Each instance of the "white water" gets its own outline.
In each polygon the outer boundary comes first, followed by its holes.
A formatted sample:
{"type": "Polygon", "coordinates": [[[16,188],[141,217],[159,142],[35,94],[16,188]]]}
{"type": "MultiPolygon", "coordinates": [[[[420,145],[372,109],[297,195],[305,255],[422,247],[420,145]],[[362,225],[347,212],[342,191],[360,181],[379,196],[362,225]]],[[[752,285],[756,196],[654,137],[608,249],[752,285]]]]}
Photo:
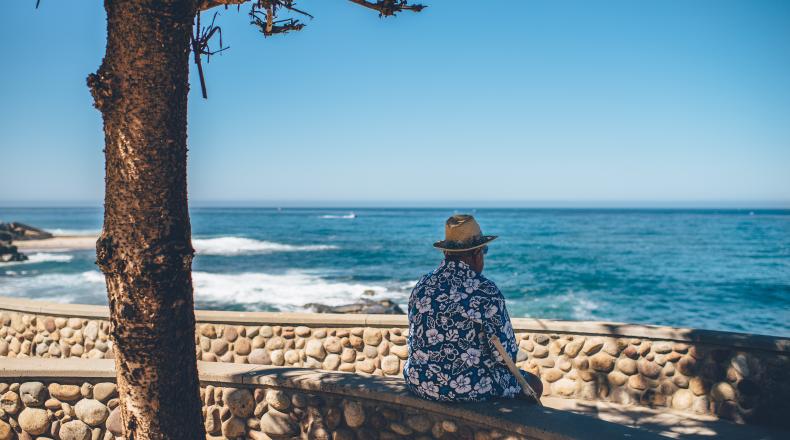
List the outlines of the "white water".
{"type": "Polygon", "coordinates": [[[223,237],[203,239],[193,239],[193,246],[198,254],[207,255],[221,255],[226,256],[260,254],[265,254],[277,252],[290,252],[313,251],[332,250],[338,247],[330,245],[292,245],[240,237],[231,237],[223,237]]]}

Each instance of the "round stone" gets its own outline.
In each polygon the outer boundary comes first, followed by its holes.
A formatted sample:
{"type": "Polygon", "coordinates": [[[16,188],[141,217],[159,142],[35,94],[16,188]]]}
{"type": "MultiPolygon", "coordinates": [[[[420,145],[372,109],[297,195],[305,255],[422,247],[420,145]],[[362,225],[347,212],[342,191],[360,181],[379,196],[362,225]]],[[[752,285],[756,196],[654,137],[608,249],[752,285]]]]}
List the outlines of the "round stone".
{"type": "Polygon", "coordinates": [[[246,355],[250,354],[252,347],[251,341],[247,337],[242,337],[237,339],[234,343],[234,350],[236,354],[241,355],[246,355]]]}
{"type": "Polygon", "coordinates": [[[222,423],[221,429],[223,436],[230,439],[242,437],[245,435],[246,429],[246,425],[245,420],[237,417],[232,417],[222,423]]]}
{"type": "Polygon", "coordinates": [[[326,355],[326,352],[323,344],[321,340],[311,339],[307,341],[305,348],[305,354],[320,361],[323,360],[326,355]]]}
{"type": "Polygon", "coordinates": [[[621,372],[617,371],[612,371],[614,372],[609,373],[607,377],[609,383],[615,386],[620,386],[624,384],[628,380],[628,376],[627,376],[621,372]]]}
{"type": "Polygon", "coordinates": [[[586,341],[582,349],[583,354],[591,355],[596,353],[602,348],[604,344],[604,339],[597,337],[590,339],[586,341]]]}
{"type": "Polygon", "coordinates": [[[75,412],[78,418],[91,426],[99,426],[106,420],[109,415],[109,409],[103,404],[97,400],[93,399],[82,399],[74,406],[75,412]]]}
{"type": "Polygon", "coordinates": [[[61,440],[91,440],[91,431],[88,425],[79,420],[72,420],[61,425],[58,432],[61,440]]]}
{"type": "Polygon", "coordinates": [[[361,427],[364,423],[365,419],[365,412],[362,404],[356,401],[345,400],[343,403],[343,411],[344,419],[347,425],[352,428],[357,428],[361,427]]]}
{"type": "Polygon", "coordinates": [[[53,383],[49,385],[48,389],[51,396],[62,401],[73,401],[77,400],[82,397],[80,387],[76,385],[68,385],[53,383]]]}
{"type": "Polygon", "coordinates": [[[339,355],[335,354],[329,354],[324,360],[322,365],[323,369],[330,370],[336,370],[340,366],[341,360],[339,355]]]}
{"type": "Polygon", "coordinates": [[[736,401],[736,393],[734,388],[729,383],[725,382],[720,382],[711,387],[711,397],[716,401],[722,401],[727,400],[736,401]]]}
{"type": "MultiPolygon", "coordinates": [[[[396,356],[401,359],[406,360],[408,356],[408,346],[404,345],[394,345],[390,347],[390,353],[396,356]]],[[[519,350],[520,353],[523,350],[519,350]]]]}
{"type": "Polygon", "coordinates": [[[563,351],[568,357],[572,358],[576,356],[579,352],[583,346],[585,342],[585,338],[581,337],[568,342],[564,347],[563,351]]]}
{"type": "Polygon", "coordinates": [[[426,433],[431,430],[432,422],[430,418],[422,414],[417,414],[412,416],[408,416],[405,421],[406,425],[410,427],[413,430],[419,433],[426,433]]]}
{"type": "Polygon", "coordinates": [[[555,369],[549,369],[541,371],[541,378],[550,383],[556,382],[557,380],[561,379],[563,375],[562,371],[555,369]]]}
{"type": "Polygon", "coordinates": [[[628,378],[628,383],[631,388],[638,390],[644,390],[648,388],[648,384],[644,377],[640,375],[633,375],[628,378]]]}
{"type": "Polygon", "coordinates": [[[285,361],[284,358],[284,354],[282,350],[275,350],[270,353],[271,360],[273,365],[280,366],[284,365],[285,361]]]}
{"type": "Polygon", "coordinates": [[[112,433],[116,437],[123,436],[123,424],[121,416],[120,405],[112,410],[106,421],[106,426],[108,431],[112,433]]]}
{"type": "Polygon", "coordinates": [[[326,338],[323,344],[326,351],[330,353],[334,353],[339,354],[342,352],[343,348],[342,344],[341,339],[335,336],[330,336],[326,338]]]}
{"type": "Polygon", "coordinates": [[[382,339],[382,335],[379,329],[367,327],[363,332],[363,340],[365,344],[372,346],[377,346],[381,343],[382,339]]]}
{"type": "Polygon", "coordinates": [[[229,345],[227,341],[223,339],[214,339],[211,343],[211,352],[218,356],[221,356],[226,353],[228,349],[228,345],[229,345]]]}
{"type": "Polygon", "coordinates": [[[18,418],[18,422],[20,426],[26,433],[34,435],[41,435],[48,431],[50,421],[46,410],[37,408],[28,408],[23,409],[18,418]]]}
{"type": "Polygon", "coordinates": [[[680,389],[673,395],[672,400],[672,406],[674,409],[683,410],[688,409],[692,405],[694,397],[693,393],[686,389],[680,389]]]}
{"type": "Polygon", "coordinates": [[[368,374],[373,373],[376,369],[375,362],[371,359],[365,359],[361,361],[356,363],[356,368],[360,371],[368,374]]]}
{"type": "Polygon", "coordinates": [[[705,385],[704,380],[699,377],[692,377],[689,381],[689,388],[693,394],[698,396],[706,394],[707,390],[705,385]]]}
{"type": "Polygon", "coordinates": [[[117,387],[115,383],[107,382],[102,382],[94,385],[93,392],[93,398],[102,402],[105,402],[110,399],[117,395],[117,387]]]}
{"type": "Polygon", "coordinates": [[[268,365],[272,364],[272,360],[268,351],[268,350],[260,348],[256,348],[249,354],[248,358],[248,362],[252,364],[268,365]]]}
{"type": "Polygon", "coordinates": [[[563,378],[552,384],[551,389],[553,394],[558,394],[562,396],[571,396],[575,391],[576,387],[576,383],[572,380],[567,378],[563,378]]]}
{"type": "Polygon", "coordinates": [[[272,436],[287,437],[295,435],[297,430],[295,425],[288,414],[279,411],[275,409],[271,409],[261,416],[260,427],[263,432],[272,436]]]}
{"type": "Polygon", "coordinates": [[[226,326],[224,329],[223,334],[224,338],[229,342],[233,342],[237,339],[239,335],[237,330],[235,327],[231,326],[226,326]]]}
{"type": "Polygon", "coordinates": [[[283,349],[285,346],[285,342],[283,338],[278,336],[274,337],[273,337],[267,341],[265,346],[269,351],[274,350],[283,349]]]}
{"type": "Polygon", "coordinates": [[[217,337],[217,334],[216,329],[213,324],[205,324],[201,326],[200,333],[200,334],[208,338],[213,339],[217,337]]]}
{"type": "Polygon", "coordinates": [[[384,373],[389,375],[393,375],[397,374],[400,370],[400,360],[397,356],[393,355],[386,355],[382,360],[381,364],[381,368],[384,373]]]}
{"type": "Polygon", "coordinates": [[[311,333],[311,329],[309,327],[303,326],[297,326],[294,330],[296,336],[303,337],[309,337],[311,333]]]}
{"type": "Polygon", "coordinates": [[[0,420],[0,440],[13,440],[14,437],[14,433],[12,428],[9,424],[2,420],[0,420]]]}
{"type": "Polygon", "coordinates": [[[637,363],[632,359],[626,357],[617,360],[616,365],[617,369],[623,373],[629,375],[634,375],[637,371],[637,363]]]}
{"type": "Polygon", "coordinates": [[[299,361],[299,353],[295,350],[287,350],[284,355],[285,362],[290,365],[297,364],[299,361]]]}
{"type": "Polygon", "coordinates": [[[252,416],[255,404],[251,391],[247,389],[223,388],[223,400],[234,416],[239,417],[243,419],[252,416]]]}
{"type": "Polygon", "coordinates": [[[638,371],[646,377],[654,379],[658,377],[661,371],[661,367],[655,363],[647,360],[643,359],[637,363],[638,371]]]}
{"type": "Polygon", "coordinates": [[[597,371],[604,372],[610,372],[614,367],[614,359],[609,355],[605,353],[601,352],[596,354],[590,358],[590,364],[591,368],[597,371]]]}
{"type": "Polygon", "coordinates": [[[549,355],[547,347],[540,345],[536,345],[532,354],[532,356],[536,358],[545,358],[549,355]]]}
{"type": "Polygon", "coordinates": [[[0,399],[0,409],[7,413],[12,415],[17,414],[21,410],[23,405],[19,396],[16,392],[12,391],[7,391],[0,399]]]}
{"type": "Polygon", "coordinates": [[[664,342],[656,342],[653,346],[653,351],[658,354],[664,354],[668,353],[672,351],[672,347],[670,343],[664,342]]]}
{"type": "Polygon", "coordinates": [[[47,399],[47,391],[45,385],[40,382],[25,382],[20,385],[19,392],[22,402],[29,407],[41,407],[47,399]]]}
{"type": "Polygon", "coordinates": [[[288,395],[284,392],[280,390],[271,389],[267,390],[266,397],[266,402],[272,407],[278,410],[283,411],[287,410],[290,406],[290,399],[288,395]]]}

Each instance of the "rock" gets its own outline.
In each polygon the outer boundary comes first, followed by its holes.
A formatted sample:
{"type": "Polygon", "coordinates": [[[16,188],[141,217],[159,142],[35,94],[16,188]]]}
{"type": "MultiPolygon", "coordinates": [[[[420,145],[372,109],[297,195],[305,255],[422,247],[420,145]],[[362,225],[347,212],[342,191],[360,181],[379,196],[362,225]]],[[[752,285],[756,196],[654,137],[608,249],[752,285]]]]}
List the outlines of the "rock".
{"type": "Polygon", "coordinates": [[[49,394],[53,397],[62,401],[75,401],[82,397],[81,394],[80,387],[76,385],[68,385],[53,383],[51,383],[48,388],[49,394]]]}
{"type": "Polygon", "coordinates": [[[357,367],[356,368],[360,371],[364,373],[370,374],[374,372],[376,368],[374,361],[371,359],[365,359],[356,363],[357,367]]]}
{"type": "Polygon", "coordinates": [[[571,396],[575,391],[576,387],[576,383],[572,380],[567,378],[563,378],[556,382],[551,385],[552,394],[558,394],[562,396],[571,396]]]}
{"type": "Polygon", "coordinates": [[[308,337],[310,336],[312,332],[310,328],[306,326],[298,326],[294,329],[296,336],[303,337],[308,337]]]}
{"type": "Polygon", "coordinates": [[[343,403],[343,411],[344,419],[347,425],[352,428],[359,428],[365,423],[365,412],[361,403],[356,401],[344,400],[343,403]]]}
{"type": "Polygon", "coordinates": [[[74,406],[75,412],[78,418],[91,426],[99,426],[109,417],[109,409],[103,404],[97,400],[93,399],[82,399],[74,406]]]}
{"type": "Polygon", "coordinates": [[[260,427],[263,432],[271,436],[289,437],[295,435],[297,432],[297,428],[288,415],[275,409],[269,409],[261,418],[260,427]]]}
{"type": "Polygon", "coordinates": [[[406,360],[408,357],[408,346],[404,345],[394,345],[390,347],[390,353],[391,353],[401,359],[406,360]]]}
{"type": "Polygon", "coordinates": [[[610,372],[614,367],[614,359],[609,355],[605,353],[598,353],[590,358],[590,364],[591,368],[597,371],[604,372],[610,372]]]}
{"type": "Polygon", "coordinates": [[[305,354],[320,361],[324,359],[326,355],[326,351],[323,344],[321,340],[311,339],[306,342],[305,348],[305,354]]]}
{"type": "Polygon", "coordinates": [[[283,338],[278,336],[273,337],[267,341],[265,346],[266,348],[267,349],[271,351],[275,350],[282,349],[285,347],[285,341],[283,338]]]}
{"type": "Polygon", "coordinates": [[[696,364],[696,359],[690,356],[685,356],[679,360],[676,367],[679,372],[685,375],[690,376],[694,375],[696,364]]]}
{"type": "Polygon", "coordinates": [[[628,378],[628,383],[631,388],[638,390],[644,390],[648,388],[648,384],[644,377],[640,375],[633,375],[628,378]]]}
{"type": "Polygon", "coordinates": [[[388,375],[393,375],[397,374],[400,370],[400,360],[397,356],[393,355],[388,355],[383,357],[381,361],[381,368],[384,373],[388,375]]]}
{"type": "Polygon", "coordinates": [[[649,378],[654,379],[660,375],[661,371],[661,367],[656,364],[656,363],[642,359],[637,363],[638,371],[643,375],[649,378]]]}
{"type": "Polygon", "coordinates": [[[670,343],[666,342],[656,342],[653,346],[653,351],[658,354],[664,354],[668,353],[672,351],[672,347],[670,343]]]}
{"type": "Polygon", "coordinates": [[[234,350],[236,354],[241,355],[249,355],[252,348],[251,340],[245,337],[239,337],[234,343],[234,350]]]}
{"type": "Polygon", "coordinates": [[[366,298],[361,298],[358,302],[350,304],[338,306],[331,306],[315,303],[306,304],[305,307],[316,313],[333,313],[356,314],[405,314],[401,308],[390,299],[374,300],[366,298]]]}
{"type": "Polygon", "coordinates": [[[707,388],[703,380],[699,377],[692,377],[689,381],[689,388],[692,393],[697,396],[704,395],[707,393],[707,388]]]}
{"type": "Polygon", "coordinates": [[[274,389],[269,389],[266,393],[266,401],[271,407],[281,411],[287,410],[290,406],[290,399],[288,395],[283,391],[274,389]]]}
{"type": "Polygon", "coordinates": [[[679,389],[672,397],[672,406],[674,409],[683,410],[690,408],[692,404],[694,398],[693,393],[686,389],[679,389]]]}
{"type": "Polygon", "coordinates": [[[243,419],[252,416],[255,405],[252,392],[248,389],[223,388],[223,400],[233,415],[243,419]]]}
{"type": "Polygon", "coordinates": [[[90,321],[85,327],[83,331],[83,335],[89,340],[96,341],[98,338],[99,329],[97,321],[90,321]]]}
{"type": "Polygon", "coordinates": [[[112,410],[106,421],[107,430],[117,437],[123,435],[123,425],[119,406],[112,410]]]}
{"type": "Polygon", "coordinates": [[[363,333],[363,340],[366,345],[373,346],[377,346],[381,343],[382,339],[382,335],[379,329],[367,327],[363,333]]]}
{"type": "Polygon", "coordinates": [[[629,377],[621,372],[617,371],[612,371],[614,372],[609,373],[607,377],[609,383],[615,386],[620,386],[626,383],[629,377]]]}
{"type": "Polygon", "coordinates": [[[272,360],[268,351],[268,350],[260,348],[252,350],[248,357],[248,362],[252,364],[268,365],[272,364],[272,360]]]}
{"type": "Polygon", "coordinates": [[[623,373],[629,375],[634,375],[637,371],[637,363],[632,359],[626,357],[617,360],[616,365],[617,369],[623,373]]]}
{"type": "Polygon", "coordinates": [[[16,392],[12,391],[7,391],[0,399],[0,409],[9,414],[15,415],[21,410],[23,405],[19,396],[16,392]]]}
{"type": "Polygon", "coordinates": [[[300,353],[295,350],[287,350],[284,355],[285,362],[290,365],[293,365],[298,363],[300,358],[299,354],[300,353]]]}
{"type": "Polygon", "coordinates": [[[688,377],[681,375],[675,375],[673,378],[673,383],[677,386],[681,388],[688,388],[689,386],[689,381],[688,377]]]}
{"type": "Polygon", "coordinates": [[[623,354],[627,357],[636,360],[639,356],[639,354],[635,346],[630,345],[623,350],[623,354]]]}
{"type": "Polygon", "coordinates": [[[211,343],[211,352],[217,356],[221,356],[228,351],[228,345],[229,345],[227,341],[223,339],[214,339],[211,343]]]}
{"type": "Polygon", "coordinates": [[[238,331],[235,327],[231,326],[225,326],[224,329],[223,333],[223,337],[229,342],[235,342],[239,335],[238,331]]]}
{"type": "Polygon", "coordinates": [[[271,360],[273,365],[280,366],[284,365],[285,361],[284,356],[284,354],[282,350],[275,350],[270,353],[271,360]]]}
{"type": "Polygon", "coordinates": [[[326,370],[336,370],[340,366],[341,362],[340,356],[336,354],[330,354],[323,360],[322,368],[326,370]]]}
{"type": "Polygon", "coordinates": [[[330,353],[334,353],[339,354],[342,352],[343,348],[342,344],[341,339],[335,336],[328,336],[324,341],[323,345],[326,351],[330,353]]]}
{"type": "Polygon", "coordinates": [[[38,408],[33,408],[27,407],[19,415],[17,420],[21,428],[26,432],[33,435],[41,435],[48,431],[50,425],[50,421],[46,410],[38,408]]]}
{"type": "Polygon", "coordinates": [[[232,439],[244,436],[246,432],[246,425],[245,420],[237,417],[232,417],[222,423],[221,428],[222,434],[227,438],[232,439]]]}
{"type": "Polygon", "coordinates": [[[22,401],[27,407],[41,407],[47,399],[47,391],[45,385],[40,382],[25,382],[20,385],[19,393],[22,401]]]}
{"type": "Polygon", "coordinates": [[[14,436],[13,430],[11,426],[9,424],[2,420],[0,420],[0,440],[13,440],[14,436]]]}
{"type": "Polygon", "coordinates": [[[41,229],[17,222],[12,222],[8,223],[0,223],[0,238],[4,241],[18,241],[39,240],[53,238],[52,234],[41,229]]]}
{"type": "Polygon", "coordinates": [[[564,353],[570,358],[574,358],[580,351],[582,347],[585,342],[585,338],[581,337],[582,338],[575,339],[567,343],[564,348],[564,353]]]}
{"type": "Polygon", "coordinates": [[[206,409],[206,414],[204,424],[205,431],[210,434],[215,434],[220,433],[222,428],[221,413],[220,407],[213,405],[206,409]]]}
{"type": "Polygon", "coordinates": [[[532,353],[533,358],[538,358],[538,359],[547,357],[549,353],[547,347],[540,345],[536,345],[532,353]]]}
{"type": "Polygon", "coordinates": [[[586,341],[582,349],[582,352],[587,355],[591,355],[596,353],[602,348],[604,344],[604,339],[597,337],[590,339],[586,341]]]}
{"type": "Polygon", "coordinates": [[[60,440],[91,440],[91,431],[88,425],[79,420],[73,420],[62,424],[58,432],[60,440]]]}
{"type": "Polygon", "coordinates": [[[115,383],[107,382],[103,382],[94,385],[93,390],[93,398],[103,403],[117,395],[117,387],[115,383]]]}
{"type": "Polygon", "coordinates": [[[739,354],[732,358],[730,363],[731,367],[744,378],[749,376],[750,371],[747,357],[743,354],[739,354]]]}
{"type": "Polygon", "coordinates": [[[422,414],[415,414],[417,415],[408,416],[405,420],[406,425],[410,427],[413,430],[419,433],[426,433],[431,430],[432,422],[430,418],[422,414]]]}
{"type": "Polygon", "coordinates": [[[550,339],[547,335],[543,334],[535,334],[532,339],[533,339],[535,343],[542,345],[546,345],[548,344],[550,339]]]}
{"type": "Polygon", "coordinates": [[[548,369],[541,372],[541,378],[550,383],[555,382],[561,378],[562,378],[563,374],[560,370],[554,369],[548,369]]]}
{"type": "Polygon", "coordinates": [[[729,383],[725,382],[720,382],[711,387],[711,397],[716,401],[723,401],[727,400],[734,401],[736,400],[736,393],[734,388],[729,383]]]}

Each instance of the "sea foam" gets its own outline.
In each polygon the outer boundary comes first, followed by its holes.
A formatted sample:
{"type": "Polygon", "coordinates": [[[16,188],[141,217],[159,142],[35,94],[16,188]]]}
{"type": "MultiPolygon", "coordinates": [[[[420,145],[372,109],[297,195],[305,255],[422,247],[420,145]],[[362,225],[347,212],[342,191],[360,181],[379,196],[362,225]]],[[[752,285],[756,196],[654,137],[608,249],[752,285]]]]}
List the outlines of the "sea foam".
{"type": "Polygon", "coordinates": [[[47,262],[70,262],[74,258],[73,255],[66,254],[60,253],[35,253],[28,255],[28,259],[24,261],[0,263],[0,267],[5,267],[14,265],[27,264],[31,264],[47,262]]]}
{"type": "Polygon", "coordinates": [[[247,238],[229,236],[231,237],[225,237],[198,239],[193,239],[193,244],[198,254],[207,255],[221,255],[225,256],[259,254],[265,254],[277,252],[287,252],[318,251],[338,249],[332,245],[321,245],[317,244],[309,245],[294,245],[258,240],[247,238]]]}

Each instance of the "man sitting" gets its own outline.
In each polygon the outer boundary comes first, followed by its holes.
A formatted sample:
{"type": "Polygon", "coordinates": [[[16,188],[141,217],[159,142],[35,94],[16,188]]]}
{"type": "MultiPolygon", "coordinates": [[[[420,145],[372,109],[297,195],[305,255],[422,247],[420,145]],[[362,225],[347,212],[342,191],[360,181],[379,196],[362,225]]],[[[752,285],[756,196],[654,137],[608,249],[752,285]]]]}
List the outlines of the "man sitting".
{"type": "MultiPolygon", "coordinates": [[[[447,220],[445,227],[445,240],[434,243],[434,247],[443,250],[445,258],[436,270],[422,277],[411,293],[408,306],[409,324],[409,355],[403,371],[406,383],[411,392],[425,399],[443,401],[478,401],[499,398],[511,398],[520,396],[521,388],[490,340],[492,336],[497,336],[514,361],[518,349],[503,295],[493,282],[481,275],[489,243],[498,237],[483,235],[477,222],[471,215],[454,215],[447,220]]],[[[535,376],[522,371],[527,381],[539,396],[542,390],[541,381],[535,376]]]]}

